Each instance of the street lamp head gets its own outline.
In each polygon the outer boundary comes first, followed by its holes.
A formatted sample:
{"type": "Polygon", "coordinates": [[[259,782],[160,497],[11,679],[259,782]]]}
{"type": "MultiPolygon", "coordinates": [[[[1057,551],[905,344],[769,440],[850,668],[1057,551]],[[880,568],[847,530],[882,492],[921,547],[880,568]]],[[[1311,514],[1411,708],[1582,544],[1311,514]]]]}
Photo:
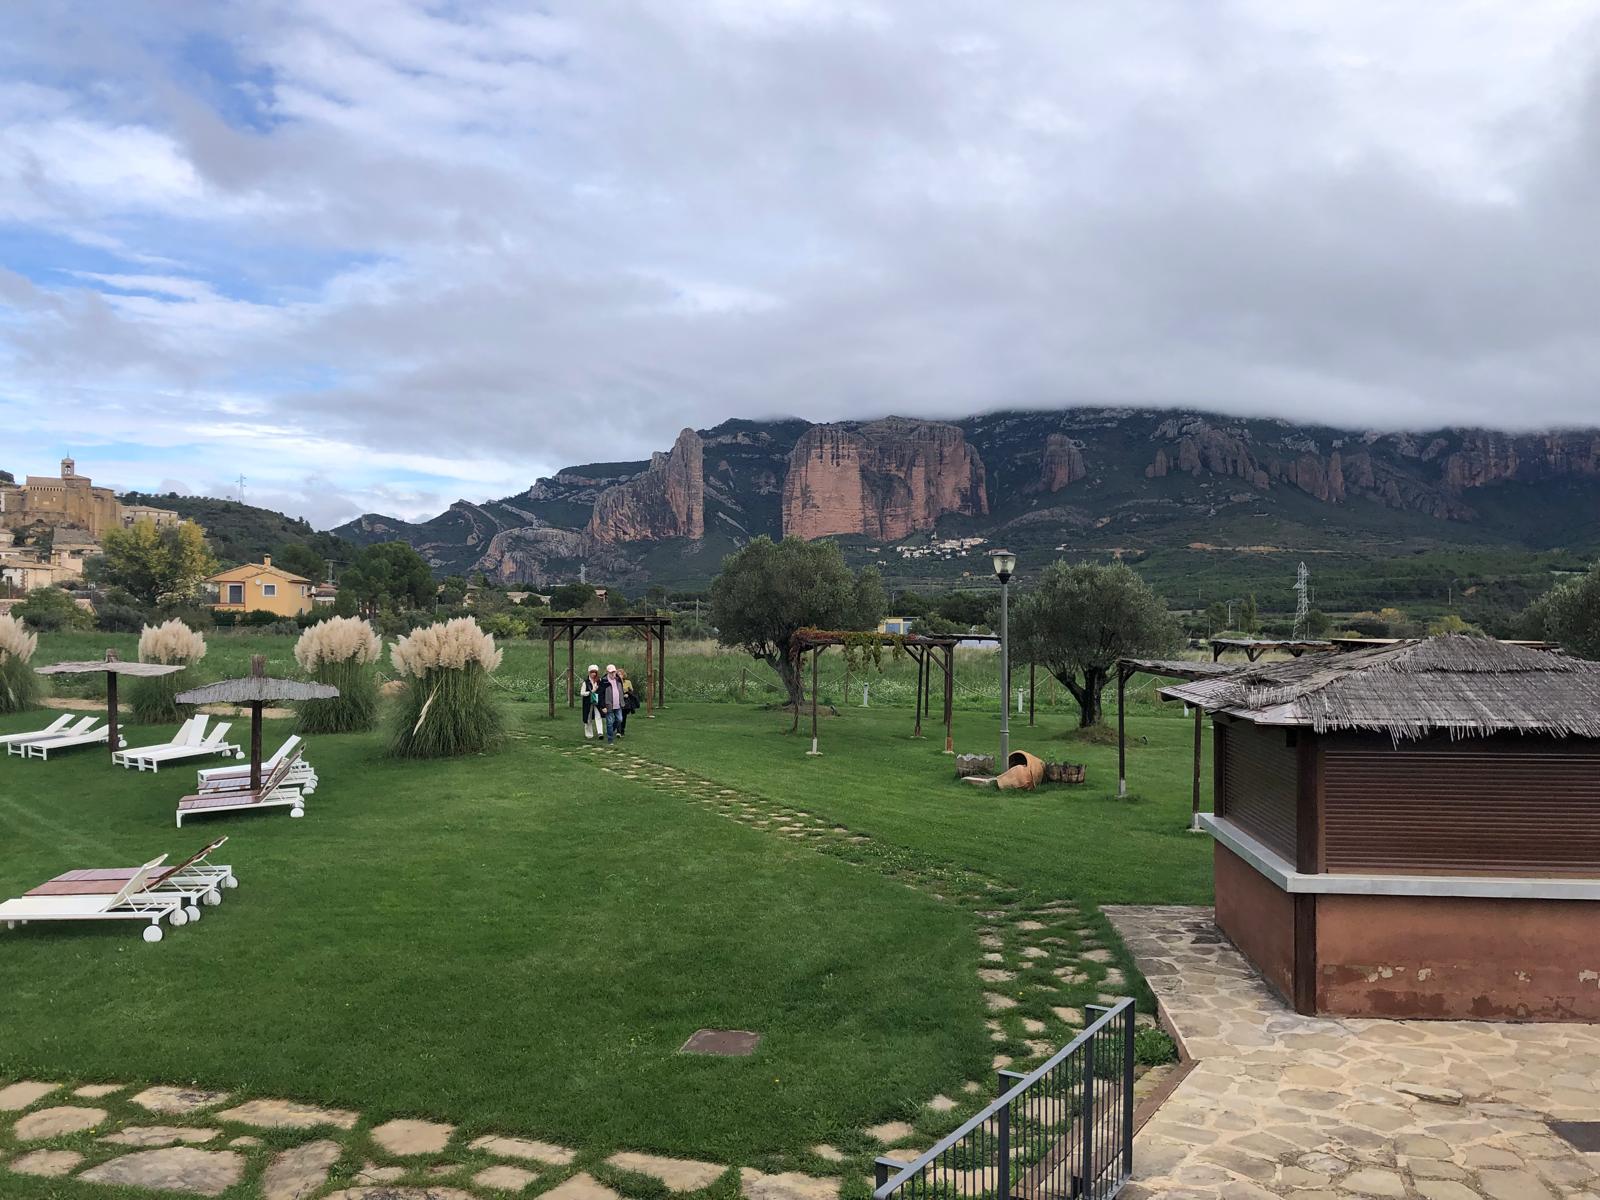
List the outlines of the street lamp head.
{"type": "Polygon", "coordinates": [[[995,549],[990,552],[994,573],[1001,583],[1007,583],[1013,575],[1018,557],[1007,549],[995,549]]]}

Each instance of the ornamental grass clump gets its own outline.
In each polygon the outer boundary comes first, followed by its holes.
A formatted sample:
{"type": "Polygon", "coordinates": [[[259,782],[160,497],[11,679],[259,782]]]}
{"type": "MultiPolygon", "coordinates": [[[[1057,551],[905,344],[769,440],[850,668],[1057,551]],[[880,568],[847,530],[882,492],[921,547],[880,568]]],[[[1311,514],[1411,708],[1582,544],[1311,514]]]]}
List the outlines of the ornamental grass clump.
{"type": "Polygon", "coordinates": [[[175,617],[157,626],[145,626],[141,632],[138,648],[139,662],[184,666],[184,670],[155,677],[137,677],[132,688],[131,703],[135,721],[148,724],[174,723],[187,719],[186,707],[175,702],[177,694],[197,685],[197,665],[207,654],[207,646],[203,636],[175,617]]]}
{"type": "Polygon", "coordinates": [[[502,731],[502,716],[489,690],[488,677],[501,663],[502,655],[493,641],[471,618],[460,618],[418,629],[397,641],[391,649],[392,664],[406,682],[390,752],[399,757],[442,757],[482,751],[498,741],[502,731]]]}
{"type": "Polygon", "coordinates": [[[369,731],[377,725],[378,691],[372,667],[381,654],[381,641],[369,622],[355,617],[335,617],[310,626],[299,637],[294,652],[297,663],[311,680],[339,688],[338,697],[300,702],[298,731],[303,734],[369,731]]]}
{"type": "Polygon", "coordinates": [[[39,680],[30,664],[37,645],[37,635],[29,632],[21,622],[8,615],[0,615],[0,714],[21,712],[36,707],[40,692],[39,680]]]}

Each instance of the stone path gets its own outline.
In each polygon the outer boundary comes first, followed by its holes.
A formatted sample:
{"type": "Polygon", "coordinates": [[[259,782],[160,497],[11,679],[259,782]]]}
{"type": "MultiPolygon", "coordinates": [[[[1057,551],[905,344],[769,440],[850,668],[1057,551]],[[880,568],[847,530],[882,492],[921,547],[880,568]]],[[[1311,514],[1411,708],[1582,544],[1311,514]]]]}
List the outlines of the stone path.
{"type": "Polygon", "coordinates": [[[1122,1194],[1125,1200],[1245,1200],[1288,1195],[1313,1200],[1383,1197],[1428,1200],[1600,1200],[1600,1154],[1585,1155],[1551,1132],[1550,1120],[1600,1120],[1600,1026],[1307,1018],[1297,1015],[1274,995],[1214,926],[1210,908],[1149,907],[1106,909],[1158,998],[1164,1016],[1196,1063],[1135,1140],[1135,1180],[1122,1194]]]}

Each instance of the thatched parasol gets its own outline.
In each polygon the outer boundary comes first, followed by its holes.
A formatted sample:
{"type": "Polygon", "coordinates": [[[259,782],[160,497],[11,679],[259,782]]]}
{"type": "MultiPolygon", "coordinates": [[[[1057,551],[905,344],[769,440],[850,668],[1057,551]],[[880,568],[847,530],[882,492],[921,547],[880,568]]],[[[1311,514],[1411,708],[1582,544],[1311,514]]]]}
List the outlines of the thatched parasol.
{"type": "Polygon", "coordinates": [[[41,675],[102,673],[106,675],[107,697],[108,739],[109,753],[114,756],[120,747],[118,727],[118,677],[122,675],[137,677],[156,677],[171,674],[184,669],[184,664],[167,664],[120,661],[115,650],[107,649],[104,659],[76,662],[63,662],[37,668],[35,672],[41,675]]]}
{"type": "Polygon", "coordinates": [[[258,792],[261,784],[262,740],[262,708],[269,703],[337,698],[340,690],[330,685],[269,677],[265,673],[265,656],[255,654],[251,661],[251,673],[248,677],[210,684],[179,694],[178,702],[188,704],[231,704],[248,706],[251,710],[250,789],[258,792]]]}

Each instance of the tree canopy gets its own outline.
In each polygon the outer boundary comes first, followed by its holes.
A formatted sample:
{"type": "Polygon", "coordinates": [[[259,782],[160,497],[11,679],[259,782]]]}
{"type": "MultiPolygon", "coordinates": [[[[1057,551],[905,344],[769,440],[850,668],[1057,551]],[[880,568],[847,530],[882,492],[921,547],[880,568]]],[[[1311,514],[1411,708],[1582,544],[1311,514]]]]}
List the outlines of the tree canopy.
{"type": "Polygon", "coordinates": [[[1019,599],[1012,622],[1012,652],[1014,659],[1035,662],[1049,670],[1073,696],[1080,708],[1080,726],[1092,726],[1101,720],[1102,692],[1121,657],[1154,657],[1172,653],[1180,642],[1180,627],[1163,602],[1136,573],[1123,563],[1104,565],[1058,561],[1044,570],[1037,585],[1019,599]]]}
{"type": "Polygon", "coordinates": [[[1525,636],[1557,642],[1569,653],[1585,659],[1600,660],[1600,564],[1596,564],[1586,575],[1563,582],[1532,604],[1525,613],[1522,623],[1525,636]]]}
{"type": "Polygon", "coordinates": [[[327,568],[326,559],[308,544],[298,541],[285,541],[275,547],[272,552],[273,565],[317,583],[324,579],[327,568]]]}
{"type": "Polygon", "coordinates": [[[762,535],[727,557],[710,590],[710,615],[722,645],[736,647],[769,664],[783,681],[790,704],[798,705],[803,697],[798,667],[791,655],[794,634],[801,629],[866,630],[875,628],[884,613],[884,592],[876,568],[864,568],[858,575],[849,569],[838,546],[831,541],[808,542],[790,536],[777,543],[762,535]]]}
{"type": "Polygon", "coordinates": [[[203,582],[219,568],[207,544],[204,529],[190,521],[160,529],[150,520],[140,520],[130,527],[109,529],[101,540],[105,556],[99,573],[106,583],[124,588],[135,599],[147,605],[190,599],[198,596],[203,582]]]}
{"type": "Polygon", "coordinates": [[[436,597],[436,587],[429,564],[407,542],[391,541],[365,547],[340,579],[340,595],[348,591],[368,613],[387,607],[433,608],[436,597]]]}

